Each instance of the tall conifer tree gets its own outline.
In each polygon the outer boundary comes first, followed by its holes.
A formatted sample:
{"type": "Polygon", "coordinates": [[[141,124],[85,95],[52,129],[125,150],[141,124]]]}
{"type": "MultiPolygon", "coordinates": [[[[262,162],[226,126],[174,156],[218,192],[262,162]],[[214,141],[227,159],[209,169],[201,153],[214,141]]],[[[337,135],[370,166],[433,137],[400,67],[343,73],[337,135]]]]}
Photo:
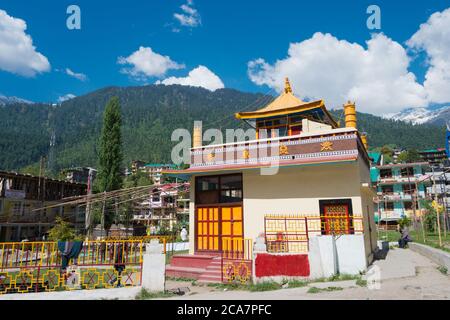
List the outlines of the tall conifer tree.
{"type": "MultiPolygon", "coordinates": [[[[107,104],[104,112],[102,132],[101,131],[99,154],[99,178],[98,185],[101,192],[107,192],[120,189],[122,188],[123,180],[121,169],[123,159],[121,129],[121,111],[118,97],[113,97],[107,104]]],[[[105,201],[103,204],[102,215],[102,224],[107,233],[113,223],[116,210],[113,209],[113,204],[109,201],[105,201]]]]}
{"type": "Polygon", "coordinates": [[[121,172],[121,168],[123,159],[121,129],[121,111],[118,97],[113,97],[107,104],[104,112],[102,132],[101,133],[99,155],[99,185],[100,191],[111,191],[120,189],[122,187],[123,179],[121,172]]]}

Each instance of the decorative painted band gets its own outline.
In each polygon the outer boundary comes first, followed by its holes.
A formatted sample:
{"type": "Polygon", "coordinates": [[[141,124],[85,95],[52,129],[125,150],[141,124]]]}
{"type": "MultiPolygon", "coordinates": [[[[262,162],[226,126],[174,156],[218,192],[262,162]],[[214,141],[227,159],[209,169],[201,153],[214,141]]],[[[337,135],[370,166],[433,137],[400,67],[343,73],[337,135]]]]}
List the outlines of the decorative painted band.
{"type": "Polygon", "coordinates": [[[258,145],[256,149],[248,147],[239,151],[235,148],[231,147],[222,151],[213,147],[206,147],[202,152],[198,152],[191,154],[191,167],[196,167],[220,165],[249,164],[263,164],[275,161],[288,161],[302,159],[314,159],[324,157],[336,157],[349,154],[358,155],[358,149],[357,136],[353,134],[353,139],[344,139],[336,140],[331,136],[324,141],[305,144],[292,144],[293,141],[258,145]]]}
{"type": "Polygon", "coordinates": [[[248,141],[247,143],[243,142],[230,145],[211,145],[205,146],[200,149],[196,148],[195,151],[190,152],[191,155],[197,155],[204,154],[208,153],[212,151],[219,153],[234,151],[242,151],[248,149],[254,149],[265,148],[270,147],[274,145],[294,145],[311,144],[323,142],[327,141],[348,140],[356,139],[358,135],[354,134],[341,134],[339,135],[334,135],[316,138],[306,138],[302,139],[297,137],[298,138],[288,137],[283,139],[275,140],[270,143],[264,142],[262,143],[258,140],[248,141]]]}

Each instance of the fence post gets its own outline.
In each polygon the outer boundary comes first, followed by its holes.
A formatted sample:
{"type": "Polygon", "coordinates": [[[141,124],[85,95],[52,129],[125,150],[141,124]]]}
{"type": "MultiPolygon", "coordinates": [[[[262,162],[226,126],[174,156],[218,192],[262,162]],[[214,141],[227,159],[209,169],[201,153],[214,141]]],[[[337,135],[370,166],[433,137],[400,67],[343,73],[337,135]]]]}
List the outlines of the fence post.
{"type": "Polygon", "coordinates": [[[159,292],[165,290],[165,265],[166,255],[164,251],[163,245],[159,244],[159,240],[153,240],[148,244],[146,246],[146,251],[143,257],[142,276],[142,287],[146,289],[151,292],[159,292]]]}
{"type": "Polygon", "coordinates": [[[306,236],[307,246],[307,250],[309,253],[309,236],[308,223],[308,219],[307,217],[303,218],[305,219],[305,230],[306,236]]]}
{"type": "Polygon", "coordinates": [[[40,265],[38,265],[37,277],[36,278],[35,291],[37,294],[38,290],[39,281],[40,271],[40,265]]]}

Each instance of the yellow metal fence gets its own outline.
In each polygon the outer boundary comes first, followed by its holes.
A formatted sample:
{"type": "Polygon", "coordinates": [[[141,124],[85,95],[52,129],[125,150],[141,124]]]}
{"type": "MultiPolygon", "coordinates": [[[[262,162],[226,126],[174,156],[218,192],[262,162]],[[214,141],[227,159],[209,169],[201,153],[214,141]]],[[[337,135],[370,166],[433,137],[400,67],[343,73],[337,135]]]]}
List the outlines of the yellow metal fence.
{"type": "Polygon", "coordinates": [[[145,249],[143,240],[107,240],[103,241],[86,241],[79,247],[80,251],[76,258],[70,258],[58,249],[58,242],[46,242],[0,243],[0,294],[83,289],[109,288],[119,286],[131,286],[140,285],[141,281],[143,251],[145,249]]]}

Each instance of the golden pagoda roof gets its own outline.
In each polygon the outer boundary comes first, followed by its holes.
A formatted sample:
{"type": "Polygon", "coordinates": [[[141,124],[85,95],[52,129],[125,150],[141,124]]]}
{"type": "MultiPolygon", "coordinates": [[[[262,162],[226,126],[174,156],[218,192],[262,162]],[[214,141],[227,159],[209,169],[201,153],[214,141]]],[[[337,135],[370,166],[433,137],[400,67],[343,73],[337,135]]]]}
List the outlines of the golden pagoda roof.
{"type": "Polygon", "coordinates": [[[258,110],[249,112],[240,112],[235,114],[235,117],[239,119],[256,119],[289,114],[306,111],[314,109],[322,109],[325,114],[330,118],[330,123],[333,127],[337,127],[337,124],[325,108],[324,100],[320,100],[308,102],[305,102],[295,96],[292,92],[291,86],[288,78],[285,78],[285,87],[280,96],[279,96],[268,105],[258,110]]]}

